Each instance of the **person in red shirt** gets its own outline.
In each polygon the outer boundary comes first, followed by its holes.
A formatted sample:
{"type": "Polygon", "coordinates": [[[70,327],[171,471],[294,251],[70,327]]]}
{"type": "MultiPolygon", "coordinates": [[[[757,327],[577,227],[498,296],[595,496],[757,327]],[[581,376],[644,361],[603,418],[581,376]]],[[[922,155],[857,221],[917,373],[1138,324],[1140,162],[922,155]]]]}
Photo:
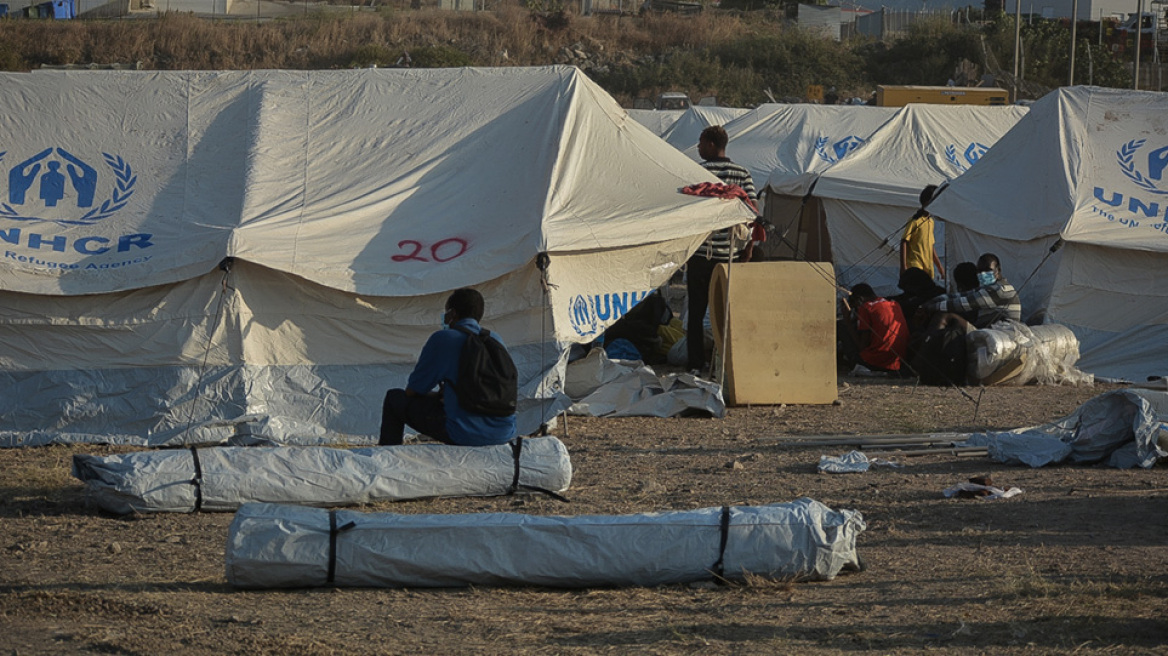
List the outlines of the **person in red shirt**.
{"type": "Polygon", "coordinates": [[[909,329],[903,313],[898,303],[877,296],[870,285],[861,283],[852,287],[850,298],[844,301],[845,310],[854,308],[855,322],[845,321],[847,328],[862,364],[875,371],[900,372],[908,369],[904,361],[909,343],[909,329]]]}

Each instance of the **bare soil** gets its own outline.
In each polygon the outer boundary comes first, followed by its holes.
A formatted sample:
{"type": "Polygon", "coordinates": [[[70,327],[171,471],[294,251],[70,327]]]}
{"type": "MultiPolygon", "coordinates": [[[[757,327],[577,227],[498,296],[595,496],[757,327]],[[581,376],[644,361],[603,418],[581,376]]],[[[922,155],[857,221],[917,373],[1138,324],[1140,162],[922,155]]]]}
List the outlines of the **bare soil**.
{"type": "Polygon", "coordinates": [[[754,580],[737,586],[690,585],[613,589],[322,589],[237,592],[225,582],[223,558],[230,514],[111,516],[87,504],[83,487],[68,475],[73,453],[112,453],[114,448],[83,446],[0,450],[0,648],[6,654],[366,654],[565,653],[837,654],[868,650],[890,653],[1168,653],[1168,468],[1123,471],[1094,467],[1059,466],[1033,470],[948,454],[900,458],[906,467],[846,475],[816,474],[820,454],[842,454],[847,448],[792,446],[789,435],[921,433],[1015,428],[1064,416],[1085,400],[1110,388],[985,388],[979,409],[954,389],[915,387],[885,380],[843,379],[839,405],[736,408],[724,419],[571,419],[557,430],[571,451],[575,473],[569,505],[538,496],[414,501],[368,507],[369,511],[411,513],[513,512],[543,514],[606,514],[777,502],[808,496],[834,507],[860,510],[868,525],[857,547],[869,568],[825,583],[754,580]],[[942,489],[982,473],[1025,492],[1003,501],[944,499],[942,489]]]}

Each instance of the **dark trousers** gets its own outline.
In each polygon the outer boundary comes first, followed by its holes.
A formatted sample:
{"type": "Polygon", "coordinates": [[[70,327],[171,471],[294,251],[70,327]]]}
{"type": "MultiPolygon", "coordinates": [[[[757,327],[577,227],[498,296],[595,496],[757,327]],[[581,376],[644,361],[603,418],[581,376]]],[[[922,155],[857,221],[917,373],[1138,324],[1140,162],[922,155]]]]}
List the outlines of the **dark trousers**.
{"type": "Polygon", "coordinates": [[[446,428],[446,416],[441,396],[421,395],[408,396],[404,389],[392,389],[387,392],[384,402],[379,445],[403,445],[404,429],[407,425],[416,431],[444,443],[451,444],[446,428]]]}
{"type": "Polygon", "coordinates": [[[697,254],[688,260],[686,273],[687,287],[687,316],[686,337],[688,369],[704,369],[706,359],[704,327],[703,323],[709,301],[709,290],[713,271],[717,262],[697,254]]]}

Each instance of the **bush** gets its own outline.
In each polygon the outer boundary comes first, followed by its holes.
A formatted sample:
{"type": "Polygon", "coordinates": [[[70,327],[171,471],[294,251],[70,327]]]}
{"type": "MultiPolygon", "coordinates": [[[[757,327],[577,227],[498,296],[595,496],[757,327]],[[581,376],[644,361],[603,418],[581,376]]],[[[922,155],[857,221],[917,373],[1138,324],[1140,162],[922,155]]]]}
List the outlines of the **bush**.
{"type": "Polygon", "coordinates": [[[387,47],[377,44],[367,44],[358,48],[354,53],[352,60],[350,64],[350,68],[367,68],[372,66],[385,67],[389,66],[395,63],[397,58],[387,47]]]}
{"type": "Polygon", "coordinates": [[[471,57],[465,53],[453,47],[442,45],[435,46],[423,46],[410,51],[413,66],[421,68],[442,68],[470,66],[472,62],[471,57]]]}

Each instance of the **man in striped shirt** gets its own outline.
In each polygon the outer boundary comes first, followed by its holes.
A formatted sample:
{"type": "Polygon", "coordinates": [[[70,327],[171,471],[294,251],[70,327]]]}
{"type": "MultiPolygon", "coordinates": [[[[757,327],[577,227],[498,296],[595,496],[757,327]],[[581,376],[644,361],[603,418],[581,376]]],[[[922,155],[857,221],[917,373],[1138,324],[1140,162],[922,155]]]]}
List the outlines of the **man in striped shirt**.
{"type": "Polygon", "coordinates": [[[952,325],[960,325],[968,331],[973,329],[989,327],[994,322],[1005,319],[1021,321],[1021,305],[1017,292],[1001,273],[999,258],[994,253],[984,253],[978,260],[977,265],[980,287],[962,293],[940,296],[922,305],[923,309],[936,313],[930,328],[939,329],[952,325]],[[976,312],[973,323],[968,322],[958,313],[976,312]]]}
{"type": "MultiPolygon", "coordinates": [[[[689,370],[696,373],[704,369],[706,359],[703,321],[708,305],[710,284],[714,267],[719,262],[738,261],[743,258],[749,239],[733,239],[734,228],[727,228],[712,233],[687,263],[687,357],[689,370]]],[[[703,160],[702,165],[726,184],[739,186],[756,204],[757,198],[752,178],[748,170],[727,158],[725,151],[728,141],[728,135],[722,126],[708,126],[700,135],[698,146],[699,155],[703,160]]]]}

